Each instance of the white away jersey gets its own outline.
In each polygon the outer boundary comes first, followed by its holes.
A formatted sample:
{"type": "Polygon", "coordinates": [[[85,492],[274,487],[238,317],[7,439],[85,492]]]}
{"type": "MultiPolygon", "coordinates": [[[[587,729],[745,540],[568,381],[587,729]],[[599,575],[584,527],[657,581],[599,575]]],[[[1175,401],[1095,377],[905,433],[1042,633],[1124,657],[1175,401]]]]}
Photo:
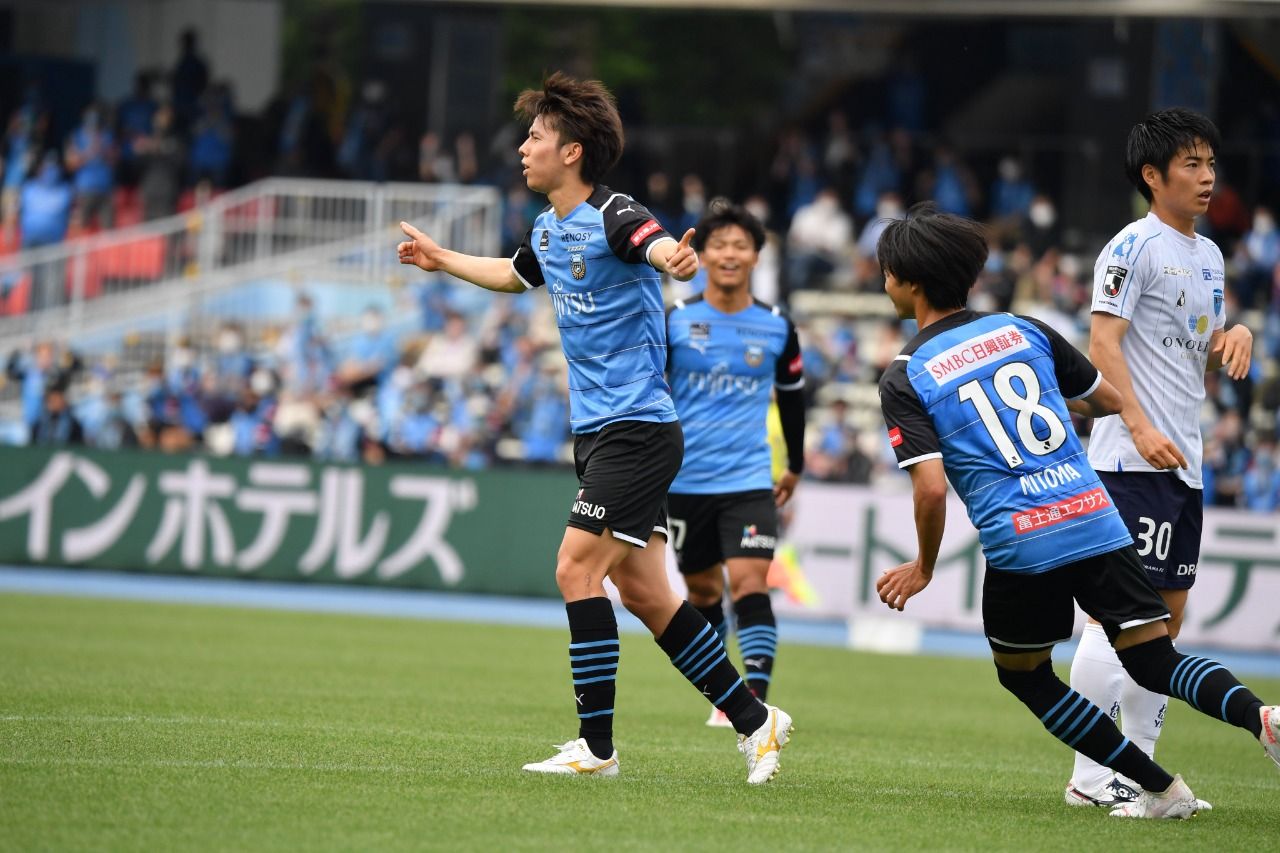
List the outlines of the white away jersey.
{"type": "MultiPolygon", "coordinates": [[[[1137,399],[1154,426],[1176,444],[1187,460],[1188,468],[1176,472],[1192,488],[1202,489],[1200,411],[1205,396],[1204,379],[1211,335],[1225,325],[1223,254],[1213,242],[1202,236],[1188,237],[1168,226],[1152,213],[1124,228],[1099,255],[1095,265],[1092,311],[1115,315],[1131,321],[1121,346],[1137,399]]],[[[1099,471],[1154,471],[1134,447],[1132,436],[1118,414],[1097,419],[1089,446],[1089,462],[1099,471]]]]}

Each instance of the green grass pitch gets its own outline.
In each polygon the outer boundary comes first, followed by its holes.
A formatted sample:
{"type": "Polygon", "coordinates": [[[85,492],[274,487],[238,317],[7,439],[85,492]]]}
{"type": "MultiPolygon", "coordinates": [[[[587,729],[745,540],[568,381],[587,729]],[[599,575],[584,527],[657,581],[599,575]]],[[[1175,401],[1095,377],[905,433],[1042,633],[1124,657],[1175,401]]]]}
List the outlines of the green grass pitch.
{"type": "MultiPolygon", "coordinates": [[[[616,729],[622,772],[616,780],[530,777],[518,769],[577,733],[568,689],[565,631],[239,609],[0,595],[0,850],[515,850],[534,849],[645,850],[891,849],[1050,850],[1275,850],[1280,844],[1280,774],[1248,736],[1173,703],[1160,758],[1218,808],[1187,822],[1119,821],[1098,810],[1068,809],[1061,800],[1071,755],[998,686],[989,661],[872,656],[783,643],[774,698],[794,715],[798,729],[777,780],[761,788],[748,787],[731,731],[704,728],[707,707],[647,637],[624,634],[616,729]]],[[[1253,680],[1262,697],[1280,697],[1280,682],[1253,680]]]]}

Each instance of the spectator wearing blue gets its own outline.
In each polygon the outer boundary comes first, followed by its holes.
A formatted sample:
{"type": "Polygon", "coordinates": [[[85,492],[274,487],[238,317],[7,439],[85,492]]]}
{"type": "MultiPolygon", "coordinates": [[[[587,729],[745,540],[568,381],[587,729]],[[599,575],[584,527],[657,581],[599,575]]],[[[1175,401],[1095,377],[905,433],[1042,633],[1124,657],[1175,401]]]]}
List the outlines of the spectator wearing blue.
{"type": "Polygon", "coordinates": [[[1280,469],[1277,465],[1277,448],[1272,442],[1261,443],[1255,448],[1252,460],[1243,477],[1242,494],[1244,504],[1248,509],[1258,512],[1275,512],[1280,506],[1280,469]]]}
{"type": "Polygon", "coordinates": [[[247,387],[243,390],[239,404],[228,422],[233,435],[232,449],[234,454],[241,456],[266,455],[277,455],[280,450],[280,440],[274,430],[274,422],[277,409],[277,382],[271,371],[260,369],[254,372],[247,387]]]}
{"type": "Polygon", "coordinates": [[[28,93],[28,102],[16,110],[10,118],[4,142],[4,172],[3,189],[0,205],[7,240],[12,240],[12,230],[17,222],[22,187],[36,171],[43,146],[43,141],[49,117],[39,108],[39,95],[28,93]]]}
{"type": "Polygon", "coordinates": [[[64,176],[55,151],[49,151],[43,156],[38,172],[23,185],[21,196],[20,219],[23,248],[31,248],[58,243],[64,240],[68,229],[74,198],[73,189],[64,176]]]}
{"type": "Polygon", "coordinates": [[[65,157],[68,168],[74,175],[76,206],[76,225],[86,227],[94,223],[103,228],[111,228],[114,223],[114,204],[113,193],[115,182],[114,171],[117,158],[116,141],[104,118],[101,106],[93,102],[84,110],[81,123],[68,139],[65,151],[65,157]]]}
{"type": "Polygon", "coordinates": [[[227,185],[233,158],[233,135],[232,118],[226,109],[223,94],[217,86],[209,89],[202,99],[202,111],[192,130],[188,161],[191,173],[197,182],[208,181],[213,187],[222,188],[227,185]]]}
{"type": "MultiPolygon", "coordinates": [[[[64,240],[69,226],[75,192],[64,177],[56,152],[51,150],[44,155],[38,173],[22,186],[19,217],[23,248],[27,249],[56,244],[64,240]]],[[[66,303],[65,275],[65,263],[58,259],[37,262],[34,269],[30,305],[33,310],[66,303]]]]}
{"type": "Polygon", "coordinates": [[[926,188],[921,195],[934,201],[940,211],[966,217],[970,216],[977,196],[977,191],[971,175],[966,167],[960,162],[951,149],[945,146],[939,146],[935,151],[932,181],[925,180],[926,188]]]}
{"type": "Polygon", "coordinates": [[[136,185],[138,179],[136,143],[138,139],[148,136],[152,132],[154,117],[160,105],[151,94],[152,78],[150,72],[140,72],[135,77],[134,91],[118,104],[116,111],[117,129],[122,169],[122,182],[128,186],[136,185]]]}
{"type": "Polygon", "coordinates": [[[443,424],[435,412],[435,405],[428,383],[419,383],[412,386],[405,392],[401,409],[396,415],[389,431],[387,442],[392,453],[405,456],[434,457],[436,461],[444,461],[439,452],[439,442],[443,424]]]}
{"type": "Polygon", "coordinates": [[[336,375],[337,381],[357,394],[385,380],[398,363],[399,354],[394,335],[385,328],[385,318],[381,308],[371,305],[364,310],[361,319],[361,330],[348,343],[344,359],[338,368],[336,375]]]}
{"type": "MultiPolygon", "coordinates": [[[[21,383],[22,419],[28,431],[33,430],[42,413],[46,389],[59,382],[61,370],[54,345],[46,341],[37,343],[29,354],[16,350],[11,353],[6,364],[6,374],[10,381],[21,383]]],[[[69,367],[78,363],[72,355],[65,360],[69,367]]]]}
{"type": "Polygon", "coordinates": [[[390,115],[386,105],[386,85],[379,80],[369,80],[363,85],[360,100],[349,113],[342,141],[337,152],[338,164],[347,177],[358,180],[376,180],[380,177],[375,174],[375,149],[389,129],[390,115]]]}
{"type": "Polygon", "coordinates": [[[77,446],[84,444],[84,433],[81,425],[72,412],[66,397],[66,386],[60,383],[48,387],[45,392],[43,410],[32,432],[32,444],[38,446],[77,446]]]}
{"type": "Polygon", "coordinates": [[[991,217],[998,220],[1016,220],[1026,215],[1029,211],[1035,192],[1031,182],[1025,177],[1022,163],[1014,156],[1006,156],[1001,159],[998,165],[998,176],[991,189],[991,217]]]}
{"type": "Polygon", "coordinates": [[[1280,264],[1280,232],[1277,228],[1274,216],[1270,209],[1260,205],[1255,210],[1250,230],[1244,234],[1238,244],[1236,261],[1242,273],[1233,278],[1229,286],[1235,290],[1240,307],[1247,310],[1254,307],[1258,294],[1267,295],[1276,274],[1276,269],[1280,264]]]}
{"type": "Polygon", "coordinates": [[[562,453],[568,439],[568,403],[554,369],[544,369],[535,380],[528,406],[528,415],[517,425],[516,434],[524,442],[524,460],[533,464],[552,464],[563,461],[562,453]]]}

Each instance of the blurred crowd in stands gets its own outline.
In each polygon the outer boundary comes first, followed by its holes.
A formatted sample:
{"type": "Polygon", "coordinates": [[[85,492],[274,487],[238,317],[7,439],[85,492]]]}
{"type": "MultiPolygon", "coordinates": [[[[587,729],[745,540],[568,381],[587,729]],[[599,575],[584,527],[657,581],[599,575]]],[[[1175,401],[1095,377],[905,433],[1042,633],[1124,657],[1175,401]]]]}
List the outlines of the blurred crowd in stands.
{"type": "MultiPolygon", "coordinates": [[[[66,342],[47,341],[6,356],[5,377],[21,398],[21,421],[4,426],[0,442],[207,451],[245,455],[302,454],[329,460],[374,462],[405,456],[468,469],[499,464],[560,465],[570,463],[564,367],[549,306],[540,296],[491,297],[428,275],[416,275],[400,298],[408,310],[367,309],[356,324],[325,316],[302,289],[290,322],[251,331],[231,321],[181,340],[139,376],[125,377],[111,358],[84,364],[66,342]]],[[[782,130],[757,188],[738,199],[766,223],[769,237],[754,280],[757,297],[789,306],[800,331],[810,403],[806,477],[828,481],[889,483],[900,479],[879,418],[875,382],[914,330],[892,316],[874,254],[885,224],[922,199],[990,224],[991,255],[970,302],[978,310],[1012,310],[1038,316],[1086,347],[1094,260],[1102,244],[1067,247],[1053,194],[1018,156],[1003,156],[984,178],[955,150],[893,112],[870,120],[834,111],[818,125],[782,130]]],[[[312,79],[269,109],[264,139],[240,139],[230,89],[213,82],[192,32],[158,99],[151,74],[140,76],[135,94],[113,108],[92,104],[67,140],[46,139],[38,98],[11,114],[3,149],[3,226],[7,250],[59,242],[79,228],[106,227],[170,214],[228,185],[264,174],[493,184],[503,190],[503,245],[512,251],[545,201],[523,187],[515,154],[522,130],[512,125],[482,149],[468,133],[447,141],[428,131],[415,141],[390,109],[384,86],[371,80],[340,110],[329,88],[312,79]]],[[[1237,189],[1221,180],[1202,227],[1228,258],[1228,313],[1255,332],[1254,367],[1242,382],[1211,374],[1204,409],[1206,504],[1272,511],[1280,506],[1280,230],[1267,206],[1248,207],[1237,189]]],[[[697,223],[717,191],[698,175],[652,171],[634,193],[673,234],[697,223]]],[[[1115,233],[1125,222],[1090,223],[1089,235],[1115,233]]],[[[672,299],[698,289],[673,283],[672,299]]]]}

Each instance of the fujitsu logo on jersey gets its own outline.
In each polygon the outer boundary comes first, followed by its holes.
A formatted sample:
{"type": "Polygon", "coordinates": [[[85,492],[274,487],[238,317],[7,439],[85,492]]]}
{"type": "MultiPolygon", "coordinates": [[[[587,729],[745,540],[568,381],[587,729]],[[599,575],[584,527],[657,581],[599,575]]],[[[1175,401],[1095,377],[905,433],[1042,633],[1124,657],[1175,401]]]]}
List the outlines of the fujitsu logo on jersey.
{"type": "MultiPolygon", "coordinates": [[[[552,292],[551,297],[558,317],[580,314],[587,314],[594,313],[597,307],[594,301],[593,293],[588,291],[583,293],[561,292],[552,292]]],[[[557,282],[557,287],[563,288],[557,282]]]]}
{"type": "Polygon", "coordinates": [[[714,396],[723,395],[742,394],[750,396],[758,393],[762,386],[762,379],[758,377],[734,375],[728,371],[728,365],[722,362],[714,366],[710,372],[700,371],[687,371],[687,376],[690,389],[697,392],[714,396]]]}

